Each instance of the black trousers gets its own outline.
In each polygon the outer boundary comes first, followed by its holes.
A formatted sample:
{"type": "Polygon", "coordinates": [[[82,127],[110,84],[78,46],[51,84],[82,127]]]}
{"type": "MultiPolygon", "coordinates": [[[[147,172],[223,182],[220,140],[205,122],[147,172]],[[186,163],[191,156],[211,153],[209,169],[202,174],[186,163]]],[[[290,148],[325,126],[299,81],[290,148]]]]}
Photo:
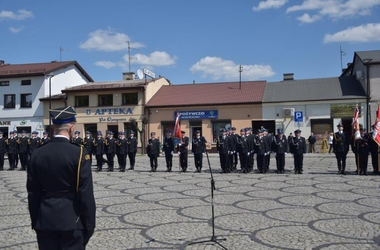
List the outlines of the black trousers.
{"type": "Polygon", "coordinates": [[[227,170],[228,172],[228,163],[227,165],[228,157],[228,153],[219,152],[219,155],[220,163],[222,171],[226,172],[227,170]]]}
{"type": "Polygon", "coordinates": [[[365,153],[364,154],[360,154],[359,156],[360,168],[360,173],[365,173],[366,175],[367,171],[368,159],[369,155],[365,153]]]}
{"type": "Polygon", "coordinates": [[[295,169],[296,173],[300,173],[303,169],[303,154],[296,154],[292,155],[294,156],[294,161],[295,169]]]}
{"type": "Polygon", "coordinates": [[[247,153],[245,153],[239,152],[240,166],[242,171],[246,171],[248,170],[247,166],[248,168],[248,157],[247,153]]]}
{"type": "Polygon", "coordinates": [[[335,154],[337,161],[338,171],[340,172],[344,172],[346,167],[346,159],[347,153],[345,152],[335,152],[335,154]]]}
{"type": "Polygon", "coordinates": [[[200,169],[201,171],[202,167],[203,155],[202,153],[194,153],[194,161],[196,169],[200,169]]]}
{"type": "Polygon", "coordinates": [[[107,153],[106,155],[107,157],[108,169],[112,171],[113,171],[114,167],[114,153],[107,153]]]}
{"type": "Polygon", "coordinates": [[[181,152],[180,157],[180,161],[181,167],[183,171],[186,171],[188,166],[188,153],[186,150],[185,152],[181,152]]]}
{"type": "Polygon", "coordinates": [[[373,170],[374,173],[378,173],[378,154],[376,151],[375,153],[371,153],[371,159],[373,170]]]}
{"type": "Polygon", "coordinates": [[[151,168],[152,169],[156,170],[157,168],[157,157],[158,159],[157,155],[151,155],[149,156],[150,160],[150,164],[151,168]]]}
{"type": "Polygon", "coordinates": [[[265,158],[264,154],[257,154],[257,166],[260,173],[266,172],[265,168],[264,167],[264,156],[265,158]]]}
{"type": "Polygon", "coordinates": [[[135,160],[136,152],[129,152],[128,155],[129,161],[130,159],[130,167],[133,168],[134,168],[135,164],[135,160]]]}
{"type": "Polygon", "coordinates": [[[15,155],[17,154],[13,153],[8,153],[8,158],[10,169],[14,169],[15,167],[15,155]]]}
{"type": "Polygon", "coordinates": [[[276,163],[277,171],[280,172],[285,171],[284,166],[285,168],[285,154],[283,153],[279,154],[278,152],[276,155],[276,163]]]}
{"type": "Polygon", "coordinates": [[[171,169],[172,167],[172,162],[173,154],[172,156],[171,151],[167,152],[165,152],[166,165],[168,169],[171,169]]]}
{"type": "Polygon", "coordinates": [[[37,239],[39,250],[83,250],[86,248],[84,242],[84,230],[60,231],[55,231],[35,230],[37,235],[37,239]]]}
{"type": "Polygon", "coordinates": [[[96,154],[97,168],[97,170],[102,170],[103,160],[103,154],[96,154]]]}
{"type": "Polygon", "coordinates": [[[125,154],[120,154],[118,155],[119,169],[121,170],[125,170],[126,166],[126,159],[127,155],[125,154]]]}
{"type": "Polygon", "coordinates": [[[26,169],[27,167],[28,158],[28,154],[26,152],[24,153],[19,153],[19,157],[21,165],[21,169],[26,169]]]}
{"type": "Polygon", "coordinates": [[[4,164],[4,153],[0,153],[0,170],[3,170],[4,164]]]}

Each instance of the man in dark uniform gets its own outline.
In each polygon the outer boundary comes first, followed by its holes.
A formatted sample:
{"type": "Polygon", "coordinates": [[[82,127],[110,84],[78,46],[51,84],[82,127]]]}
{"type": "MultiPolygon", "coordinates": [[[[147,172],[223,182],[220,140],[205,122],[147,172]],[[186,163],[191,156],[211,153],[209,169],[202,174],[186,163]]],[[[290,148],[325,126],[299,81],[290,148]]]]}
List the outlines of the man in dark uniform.
{"type": "Polygon", "coordinates": [[[31,137],[28,141],[28,168],[30,165],[31,154],[35,151],[34,150],[39,147],[40,143],[40,138],[38,137],[38,133],[37,131],[33,131],[31,137]]]}
{"type": "Polygon", "coordinates": [[[119,172],[125,172],[126,166],[126,160],[128,152],[128,145],[127,141],[125,137],[125,132],[121,131],[122,132],[119,132],[120,137],[119,138],[116,145],[118,154],[119,162],[119,172]]]}
{"type": "Polygon", "coordinates": [[[259,173],[263,173],[264,174],[266,173],[266,169],[264,163],[264,158],[266,155],[267,150],[268,152],[269,146],[267,143],[267,141],[263,136],[264,131],[261,129],[258,130],[258,135],[254,140],[254,150],[257,156],[256,161],[257,159],[257,166],[259,173]]]}
{"type": "Polygon", "coordinates": [[[115,134],[111,131],[108,131],[108,136],[105,140],[105,150],[107,158],[108,167],[107,172],[113,172],[114,168],[114,159],[116,151],[116,141],[114,137],[113,139],[113,134],[115,134]]]}
{"type": "Polygon", "coordinates": [[[181,138],[179,143],[177,147],[178,153],[180,156],[180,165],[183,173],[187,171],[188,163],[188,149],[189,139],[186,135],[185,137],[185,131],[181,131],[182,138],[181,138]]]}
{"type": "Polygon", "coordinates": [[[92,164],[92,156],[94,148],[94,143],[93,145],[94,139],[92,137],[92,133],[90,131],[86,131],[86,136],[83,140],[83,144],[85,148],[86,148],[89,153],[90,157],[90,161],[92,164]]]}
{"type": "Polygon", "coordinates": [[[346,165],[346,157],[349,150],[349,139],[345,134],[343,131],[343,126],[340,122],[337,126],[339,131],[335,133],[334,132],[333,141],[333,147],[334,151],[337,161],[338,170],[338,174],[346,175],[345,171],[346,165]]]}
{"type": "Polygon", "coordinates": [[[360,175],[368,175],[367,171],[368,159],[370,151],[369,143],[370,141],[369,135],[366,133],[366,129],[361,126],[360,129],[360,138],[356,139],[355,145],[354,148],[353,148],[358,161],[358,171],[360,175]]]}
{"type": "Polygon", "coordinates": [[[97,164],[97,172],[103,171],[102,170],[103,161],[104,147],[104,138],[102,137],[102,133],[101,131],[97,131],[97,137],[98,138],[94,139],[94,153],[96,158],[97,164]]]}
{"type": "Polygon", "coordinates": [[[232,172],[237,170],[236,165],[237,167],[237,140],[236,129],[235,127],[231,127],[231,131],[229,137],[229,145],[230,151],[229,160],[229,164],[232,172]]]}
{"type": "Polygon", "coordinates": [[[79,145],[82,145],[83,144],[83,140],[80,136],[80,132],[79,131],[75,131],[74,136],[72,139],[73,142],[79,145]]]}
{"type": "Polygon", "coordinates": [[[3,166],[4,168],[4,156],[6,152],[6,140],[3,136],[3,132],[1,130],[0,132],[0,171],[3,171],[4,170],[3,166]]]}
{"type": "Polygon", "coordinates": [[[12,131],[10,132],[10,136],[7,140],[7,151],[9,164],[10,168],[9,167],[8,171],[11,171],[15,169],[15,157],[17,153],[17,140],[14,136],[14,132],[12,131]]]}
{"type": "Polygon", "coordinates": [[[157,159],[160,151],[159,148],[159,142],[155,137],[156,133],[155,132],[151,132],[151,138],[148,140],[147,153],[150,159],[150,163],[151,171],[149,172],[156,172],[158,164],[157,163],[157,159]]]}
{"type": "Polygon", "coordinates": [[[22,136],[19,138],[18,139],[18,150],[21,167],[19,170],[20,171],[25,171],[27,167],[28,163],[28,142],[27,133],[24,129],[22,132],[22,136]]]}
{"type": "Polygon", "coordinates": [[[372,125],[372,132],[371,132],[368,134],[370,139],[369,145],[370,147],[371,161],[373,169],[373,174],[377,175],[378,173],[379,175],[378,167],[379,169],[379,162],[378,158],[379,152],[380,149],[378,144],[374,138],[373,135],[376,126],[374,125],[372,125]]]}
{"type": "Polygon", "coordinates": [[[272,134],[268,133],[268,130],[265,128],[263,128],[263,136],[267,142],[268,147],[269,146],[265,156],[264,157],[264,166],[267,172],[269,171],[270,161],[270,154],[272,150],[271,149],[273,138],[272,134]]]}
{"type": "Polygon", "coordinates": [[[244,128],[240,130],[240,136],[237,137],[237,150],[239,157],[241,170],[239,171],[242,173],[248,173],[248,164],[249,148],[248,139],[245,134],[246,133],[246,129],[244,128]]]}
{"type": "MultiPolygon", "coordinates": [[[[19,148],[17,143],[16,152],[14,156],[15,164],[14,163],[14,168],[17,168],[18,167],[19,157],[19,148]]],[[[18,143],[18,134],[17,130],[12,131],[14,132],[14,137],[18,143]]]]}
{"type": "Polygon", "coordinates": [[[93,233],[95,226],[95,213],[96,209],[93,191],[93,185],[91,169],[91,164],[87,150],[83,146],[72,143],[70,139],[74,131],[75,121],[75,111],[71,106],[49,111],[52,119],[55,136],[48,144],[48,146],[43,145],[35,150],[32,156],[27,178],[28,204],[32,227],[36,232],[38,245],[40,250],[63,249],[85,249],[88,242],[93,233]]]}
{"type": "Polygon", "coordinates": [[[254,163],[254,137],[255,139],[256,135],[252,134],[252,128],[250,127],[248,127],[246,131],[246,135],[248,144],[248,151],[249,149],[248,158],[248,172],[249,172],[253,171],[254,163]]]}
{"type": "Polygon", "coordinates": [[[130,168],[127,169],[129,170],[134,170],[135,164],[135,158],[137,151],[137,147],[138,143],[137,139],[134,135],[134,131],[131,130],[130,133],[130,138],[129,136],[127,143],[128,141],[128,157],[130,161],[130,168]]]}
{"type": "Polygon", "coordinates": [[[295,133],[295,136],[291,139],[290,144],[291,150],[290,150],[293,155],[294,159],[295,170],[295,174],[302,174],[303,172],[303,159],[304,155],[306,152],[306,141],[304,137],[301,137],[301,130],[297,129],[294,133],[295,133]]]}
{"type": "Polygon", "coordinates": [[[281,174],[285,173],[285,168],[284,170],[285,164],[285,155],[287,154],[288,148],[288,143],[286,138],[283,133],[284,133],[282,128],[278,128],[280,129],[277,129],[277,134],[274,138],[272,143],[272,147],[274,154],[275,152],[276,161],[277,173],[281,174]]]}
{"type": "Polygon", "coordinates": [[[44,131],[43,134],[43,136],[40,141],[40,144],[43,145],[49,142],[50,140],[50,138],[48,136],[49,133],[46,131],[44,131]]]}
{"type": "Polygon", "coordinates": [[[163,149],[165,156],[166,164],[167,168],[167,172],[171,172],[172,170],[172,162],[174,150],[174,141],[170,130],[167,130],[166,132],[166,136],[164,139],[163,145],[163,149]]]}
{"type": "Polygon", "coordinates": [[[220,134],[217,139],[217,149],[219,154],[220,164],[222,170],[221,173],[229,173],[228,164],[227,166],[229,148],[228,147],[228,141],[226,135],[226,130],[223,128],[220,129],[220,134]]]}
{"type": "Polygon", "coordinates": [[[195,131],[195,136],[192,141],[192,152],[194,155],[194,161],[196,169],[195,172],[196,172],[200,173],[202,169],[203,159],[203,155],[204,155],[206,150],[206,146],[205,145],[206,141],[204,137],[200,135],[200,131],[198,130],[195,131]]]}

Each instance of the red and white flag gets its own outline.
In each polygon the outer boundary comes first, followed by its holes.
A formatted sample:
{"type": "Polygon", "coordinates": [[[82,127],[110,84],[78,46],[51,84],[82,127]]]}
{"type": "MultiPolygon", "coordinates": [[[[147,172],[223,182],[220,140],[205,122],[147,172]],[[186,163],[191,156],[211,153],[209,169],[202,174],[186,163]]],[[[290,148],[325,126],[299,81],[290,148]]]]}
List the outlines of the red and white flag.
{"type": "Polygon", "coordinates": [[[177,112],[177,116],[175,122],[174,132],[174,136],[180,138],[182,137],[181,131],[180,118],[180,112],[177,112]]]}
{"type": "Polygon", "coordinates": [[[375,121],[372,137],[373,135],[373,139],[378,145],[379,147],[380,145],[380,105],[379,105],[377,113],[377,117],[376,122],[375,121]]]}
{"type": "Polygon", "coordinates": [[[355,140],[360,138],[360,128],[358,119],[359,115],[359,109],[357,104],[355,110],[354,114],[353,121],[352,125],[354,130],[354,136],[355,140]]]}

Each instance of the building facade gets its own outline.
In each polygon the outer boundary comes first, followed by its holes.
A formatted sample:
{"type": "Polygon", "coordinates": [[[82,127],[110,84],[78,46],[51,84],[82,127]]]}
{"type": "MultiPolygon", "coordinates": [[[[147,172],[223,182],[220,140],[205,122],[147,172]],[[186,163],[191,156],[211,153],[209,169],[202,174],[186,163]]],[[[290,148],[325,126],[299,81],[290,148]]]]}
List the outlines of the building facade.
{"type": "MultiPolygon", "coordinates": [[[[40,98],[47,97],[61,92],[62,88],[83,84],[93,81],[92,79],[76,61],[43,63],[21,64],[7,64],[0,60],[0,87],[1,91],[0,98],[0,130],[7,136],[11,130],[16,130],[20,133],[22,129],[30,133],[35,130],[40,132],[40,136],[45,127],[43,122],[44,110],[43,104],[40,102],[40,98]]],[[[45,108],[49,109],[49,105],[45,108]]]]}

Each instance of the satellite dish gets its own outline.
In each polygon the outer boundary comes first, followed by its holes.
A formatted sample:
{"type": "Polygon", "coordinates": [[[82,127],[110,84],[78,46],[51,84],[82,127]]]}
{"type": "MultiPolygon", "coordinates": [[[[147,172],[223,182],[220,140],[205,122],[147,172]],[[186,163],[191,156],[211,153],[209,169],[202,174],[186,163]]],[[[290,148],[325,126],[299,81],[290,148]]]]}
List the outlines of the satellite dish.
{"type": "Polygon", "coordinates": [[[138,69],[137,71],[137,75],[139,79],[143,79],[144,75],[141,69],[138,69]]]}

